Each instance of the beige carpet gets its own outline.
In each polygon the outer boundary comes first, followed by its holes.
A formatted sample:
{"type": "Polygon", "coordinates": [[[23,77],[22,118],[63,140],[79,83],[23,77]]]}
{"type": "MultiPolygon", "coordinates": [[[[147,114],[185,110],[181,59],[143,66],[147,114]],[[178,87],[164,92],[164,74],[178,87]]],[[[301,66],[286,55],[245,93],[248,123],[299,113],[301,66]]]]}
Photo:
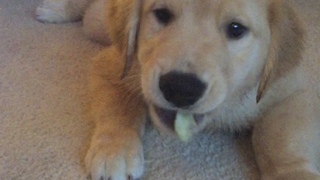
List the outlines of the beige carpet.
{"type": "MultiPolygon", "coordinates": [[[[80,22],[60,25],[42,24],[34,20],[34,10],[41,0],[0,0],[0,180],[17,180],[24,179],[28,180],[59,179],[63,180],[86,179],[83,161],[88,145],[93,126],[92,122],[86,118],[86,77],[87,69],[91,57],[98,52],[101,46],[90,41],[83,35],[80,22]]],[[[166,180],[182,179],[202,180],[223,179],[258,179],[258,173],[248,137],[233,137],[225,133],[205,131],[197,136],[194,141],[186,145],[181,143],[175,139],[160,134],[149,125],[144,139],[146,163],[145,175],[142,179],[153,180],[157,179],[166,180]]],[[[315,58],[319,58],[320,16],[320,0],[295,0],[299,3],[308,31],[308,50],[310,55],[315,58]]]]}

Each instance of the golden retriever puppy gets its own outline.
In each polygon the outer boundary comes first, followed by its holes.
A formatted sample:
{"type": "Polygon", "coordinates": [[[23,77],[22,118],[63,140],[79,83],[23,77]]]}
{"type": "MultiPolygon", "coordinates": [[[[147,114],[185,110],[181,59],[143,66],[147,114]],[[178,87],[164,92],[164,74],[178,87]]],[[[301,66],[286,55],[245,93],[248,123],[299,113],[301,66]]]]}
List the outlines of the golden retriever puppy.
{"type": "Polygon", "coordinates": [[[174,133],[175,120],[178,113],[183,113],[193,117],[196,123],[189,131],[194,134],[201,130],[208,124],[224,129],[236,131],[253,126],[252,140],[256,158],[261,174],[261,179],[313,180],[320,179],[319,167],[320,153],[320,122],[319,81],[314,77],[319,77],[319,73],[309,68],[310,64],[319,67],[319,61],[303,58],[303,34],[302,26],[295,12],[286,1],[274,0],[200,0],[109,0],[106,4],[106,8],[101,10],[105,12],[109,36],[113,44],[100,53],[94,60],[90,77],[90,89],[92,97],[92,113],[96,126],[89,151],[86,158],[86,166],[93,180],[108,179],[119,180],[139,178],[143,172],[143,150],[141,141],[147,114],[161,130],[174,133]]]}

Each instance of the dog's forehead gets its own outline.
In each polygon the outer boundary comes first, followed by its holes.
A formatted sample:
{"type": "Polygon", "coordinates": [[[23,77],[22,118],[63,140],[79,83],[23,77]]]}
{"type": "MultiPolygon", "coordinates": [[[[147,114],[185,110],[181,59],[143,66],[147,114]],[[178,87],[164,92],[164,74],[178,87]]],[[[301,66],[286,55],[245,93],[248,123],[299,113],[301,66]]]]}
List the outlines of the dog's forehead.
{"type": "Polygon", "coordinates": [[[144,4],[148,6],[149,7],[167,7],[173,10],[178,11],[191,10],[196,13],[206,13],[209,11],[214,12],[218,12],[222,10],[225,10],[230,9],[236,11],[242,9],[247,9],[249,5],[250,6],[258,5],[259,6],[263,6],[269,1],[267,0],[182,0],[184,1],[178,0],[144,0],[144,4]]]}
{"type": "Polygon", "coordinates": [[[234,17],[255,18],[257,11],[261,17],[261,15],[267,6],[266,4],[269,0],[182,0],[184,1],[178,0],[145,0],[147,9],[161,7],[165,7],[171,10],[174,14],[178,15],[182,15],[190,17],[193,17],[196,21],[203,20],[206,18],[213,18],[217,20],[221,19],[236,18],[234,17]]]}

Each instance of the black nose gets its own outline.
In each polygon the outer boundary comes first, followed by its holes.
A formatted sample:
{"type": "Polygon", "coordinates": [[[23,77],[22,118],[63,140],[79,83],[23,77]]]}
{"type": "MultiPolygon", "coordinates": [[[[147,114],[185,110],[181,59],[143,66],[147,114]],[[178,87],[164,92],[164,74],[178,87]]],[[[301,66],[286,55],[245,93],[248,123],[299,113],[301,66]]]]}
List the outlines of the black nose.
{"type": "Polygon", "coordinates": [[[196,103],[202,96],[206,88],[206,84],[199,79],[195,74],[187,73],[182,73],[174,71],[172,71],[160,77],[159,87],[162,92],[165,99],[173,104],[177,107],[187,107],[192,105],[196,103]]]}

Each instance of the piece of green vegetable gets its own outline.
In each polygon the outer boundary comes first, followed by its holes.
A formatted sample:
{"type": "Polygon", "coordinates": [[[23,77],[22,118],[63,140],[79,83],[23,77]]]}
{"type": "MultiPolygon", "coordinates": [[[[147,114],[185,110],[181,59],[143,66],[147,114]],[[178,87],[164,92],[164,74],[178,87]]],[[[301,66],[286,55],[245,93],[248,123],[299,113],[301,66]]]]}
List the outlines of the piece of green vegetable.
{"type": "Polygon", "coordinates": [[[192,127],[196,125],[196,123],[192,114],[186,114],[177,112],[176,118],[174,123],[174,127],[175,131],[180,139],[184,142],[188,142],[191,138],[193,134],[191,130],[192,127]]]}

